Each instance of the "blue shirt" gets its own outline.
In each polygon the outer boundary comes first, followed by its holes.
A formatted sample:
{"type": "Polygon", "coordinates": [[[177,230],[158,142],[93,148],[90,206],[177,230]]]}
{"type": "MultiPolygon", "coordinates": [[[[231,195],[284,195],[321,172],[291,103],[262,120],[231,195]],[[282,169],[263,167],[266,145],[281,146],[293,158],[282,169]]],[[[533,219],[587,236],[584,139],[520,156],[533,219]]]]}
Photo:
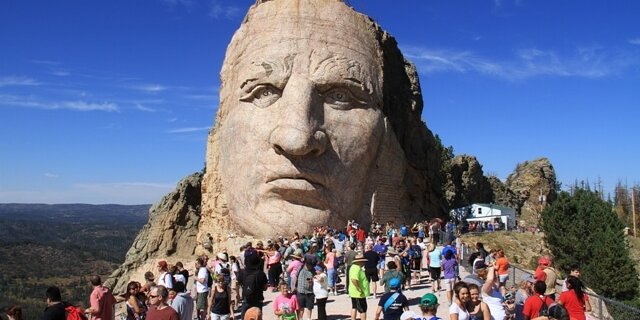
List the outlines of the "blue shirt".
{"type": "Polygon", "coordinates": [[[430,267],[438,268],[441,267],[441,251],[437,248],[433,249],[435,250],[429,252],[429,257],[430,261],[429,266],[430,267]]]}
{"type": "Polygon", "coordinates": [[[373,251],[379,254],[379,262],[382,261],[384,261],[386,252],[387,252],[387,248],[386,245],[382,244],[377,244],[373,247],[373,251]]]}

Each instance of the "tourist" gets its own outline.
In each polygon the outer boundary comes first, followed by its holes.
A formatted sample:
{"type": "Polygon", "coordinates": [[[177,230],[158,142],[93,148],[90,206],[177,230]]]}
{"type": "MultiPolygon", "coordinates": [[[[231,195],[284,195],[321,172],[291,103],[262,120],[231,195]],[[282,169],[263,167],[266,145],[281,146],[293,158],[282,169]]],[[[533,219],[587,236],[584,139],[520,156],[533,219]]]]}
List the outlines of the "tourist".
{"type": "MultiPolygon", "coordinates": [[[[177,265],[174,265],[169,267],[169,272],[172,276],[173,277],[174,287],[176,282],[181,282],[184,284],[186,284],[186,279],[183,274],[180,273],[177,265]]],[[[187,286],[182,286],[185,287],[187,286]]]]}
{"type": "Polygon", "coordinates": [[[373,251],[373,245],[366,245],[366,249],[363,255],[366,260],[367,260],[364,265],[364,271],[370,286],[369,290],[372,294],[371,298],[377,298],[377,281],[379,281],[377,265],[378,266],[379,254],[373,251]],[[374,288],[371,291],[371,285],[374,288]]]}
{"type": "Polygon", "coordinates": [[[358,313],[360,314],[360,320],[366,320],[367,304],[366,299],[369,295],[369,286],[367,278],[363,269],[364,263],[368,260],[362,255],[358,255],[353,261],[348,271],[348,280],[349,284],[348,293],[351,300],[352,309],[351,310],[351,320],[355,320],[358,313]]]}
{"type": "Polygon", "coordinates": [[[214,275],[222,275],[223,277],[223,282],[225,286],[230,286],[231,284],[231,265],[228,261],[228,256],[226,252],[221,252],[217,254],[218,262],[214,270],[214,275]]]}
{"type": "Polygon", "coordinates": [[[465,320],[469,319],[469,313],[467,310],[467,303],[469,302],[470,298],[469,290],[467,284],[463,282],[459,282],[455,284],[453,289],[455,297],[452,304],[449,307],[450,320],[465,320]]]}
{"type": "Polygon", "coordinates": [[[159,285],[151,288],[149,296],[151,307],[147,313],[146,320],[180,320],[180,319],[177,313],[172,307],[167,304],[168,292],[167,288],[161,285],[159,285]]]}
{"type": "Polygon", "coordinates": [[[447,250],[444,256],[444,260],[442,260],[442,269],[444,278],[443,280],[443,284],[447,292],[447,296],[449,304],[453,303],[452,302],[453,292],[453,288],[456,281],[456,274],[455,269],[456,271],[457,262],[455,258],[453,250],[447,250]]]}
{"type": "Polygon", "coordinates": [[[405,281],[404,285],[411,289],[411,274],[410,267],[411,261],[410,250],[410,246],[406,243],[404,239],[400,239],[397,243],[395,248],[398,252],[397,256],[400,261],[399,265],[401,270],[405,276],[405,281]]]}
{"type": "MultiPolygon", "coordinates": [[[[575,277],[579,279],[581,275],[580,268],[579,266],[574,264],[575,265],[571,265],[568,270],[568,275],[571,276],[575,277]]],[[[561,292],[564,292],[569,290],[567,286],[567,282],[566,279],[563,283],[561,292]]]]}
{"type": "Polygon", "coordinates": [[[410,239],[409,255],[411,259],[410,265],[410,269],[412,278],[409,282],[410,286],[412,279],[418,286],[421,282],[421,267],[423,252],[421,248],[418,244],[415,238],[410,239]]]}
{"type": "Polygon", "coordinates": [[[553,267],[553,260],[547,257],[547,259],[543,265],[542,270],[544,274],[544,280],[542,280],[546,283],[547,289],[545,295],[549,296],[552,300],[556,300],[556,292],[557,278],[558,278],[556,270],[553,267]]]}
{"type": "Polygon", "coordinates": [[[327,270],[327,286],[330,294],[332,291],[335,297],[336,294],[337,296],[336,285],[337,270],[336,269],[337,265],[336,252],[332,251],[333,242],[325,243],[325,249],[324,247],[325,254],[324,265],[327,270]]]}
{"type": "Polygon", "coordinates": [[[523,276],[515,295],[515,301],[514,299],[515,309],[515,320],[523,320],[524,318],[523,312],[524,308],[524,304],[527,298],[533,294],[534,294],[533,289],[533,284],[537,281],[531,275],[527,274],[527,275],[523,276]]]}
{"type": "Polygon", "coordinates": [[[280,320],[297,320],[297,312],[299,308],[296,295],[291,293],[289,285],[283,282],[279,284],[279,294],[275,297],[273,307],[274,313],[278,318],[280,320]]]}
{"type": "Polygon", "coordinates": [[[127,291],[124,296],[126,302],[127,320],[142,320],[146,317],[147,307],[145,303],[145,299],[141,299],[139,294],[140,287],[138,283],[134,281],[128,283],[127,287],[127,291]]]}
{"type": "Polygon", "coordinates": [[[277,292],[277,286],[279,282],[280,276],[282,272],[282,266],[281,261],[282,255],[279,251],[280,246],[276,243],[268,246],[265,252],[267,263],[268,276],[269,286],[273,292],[277,292]]]}
{"type": "Polygon", "coordinates": [[[380,281],[381,286],[384,286],[384,294],[391,292],[391,283],[393,279],[399,279],[400,283],[404,283],[405,277],[403,273],[397,270],[397,264],[393,261],[389,261],[387,264],[387,269],[388,269],[385,273],[383,277],[380,281]]]}
{"type": "Polygon", "coordinates": [[[185,289],[187,284],[188,284],[189,274],[188,270],[185,269],[183,263],[179,261],[174,265],[177,267],[179,276],[177,277],[180,278],[180,276],[184,279],[183,283],[185,284],[185,289]]]}
{"type": "Polygon", "coordinates": [[[529,296],[525,302],[523,310],[523,320],[531,320],[536,318],[540,315],[544,315],[548,314],[548,308],[555,302],[550,297],[545,295],[546,289],[546,285],[544,281],[536,281],[533,286],[534,292],[531,296],[529,296]]]}
{"type": "Polygon", "coordinates": [[[297,280],[297,284],[296,297],[300,308],[298,311],[298,317],[303,320],[310,320],[315,300],[313,279],[315,270],[312,262],[306,262],[304,266],[298,274],[297,280]]]}
{"type": "Polygon", "coordinates": [[[229,259],[231,266],[231,281],[230,290],[231,296],[232,312],[239,307],[240,297],[240,290],[237,279],[239,274],[240,268],[237,258],[234,256],[230,256],[229,259]]]}
{"type": "Polygon", "coordinates": [[[375,315],[375,320],[379,320],[382,312],[384,320],[399,320],[403,312],[409,309],[408,306],[408,300],[405,295],[402,294],[401,289],[401,281],[397,278],[393,278],[389,283],[390,292],[383,294],[379,300],[375,315]]]}
{"type": "Polygon", "coordinates": [[[297,277],[298,273],[303,266],[302,250],[296,249],[292,255],[290,256],[291,260],[287,268],[289,283],[288,283],[290,288],[294,288],[297,284],[297,277]]]}
{"type": "Polygon", "coordinates": [[[432,292],[440,291],[441,287],[440,286],[441,264],[441,251],[437,247],[433,242],[429,244],[427,259],[430,275],[432,282],[432,292]]]}
{"type": "Polygon", "coordinates": [[[238,279],[239,284],[241,284],[242,288],[243,305],[242,306],[242,319],[248,309],[255,307],[262,310],[264,299],[263,292],[267,289],[268,281],[266,274],[260,268],[260,259],[256,252],[245,257],[246,268],[240,271],[238,279]]]}
{"type": "Polygon", "coordinates": [[[216,320],[223,320],[234,319],[234,311],[230,288],[224,282],[224,276],[221,274],[217,274],[216,277],[215,286],[211,290],[208,296],[206,310],[208,310],[207,319],[216,320]]]}
{"type": "Polygon", "coordinates": [[[427,293],[421,297],[419,306],[422,313],[421,319],[428,320],[443,320],[437,316],[437,310],[439,305],[437,297],[431,293],[427,293]]]}
{"type": "Polygon", "coordinates": [[[171,289],[173,286],[173,277],[171,273],[169,272],[169,268],[166,260],[160,260],[157,265],[157,266],[159,273],[159,277],[157,281],[156,281],[159,286],[163,286],[168,289],[171,289]]]}
{"type": "Polygon", "coordinates": [[[585,312],[591,312],[591,307],[588,296],[583,291],[584,287],[580,279],[574,276],[569,276],[566,280],[568,291],[561,293],[558,300],[558,303],[564,306],[568,312],[569,316],[572,320],[586,320],[585,312]]]}
{"type": "Polygon", "coordinates": [[[503,248],[498,248],[496,251],[497,260],[496,258],[494,265],[496,269],[498,275],[499,281],[499,288],[503,297],[506,293],[506,283],[509,277],[509,266],[510,268],[509,262],[505,255],[503,248]]]}
{"type": "Polygon", "coordinates": [[[65,310],[66,304],[62,300],[60,290],[57,286],[47,287],[46,294],[46,307],[43,315],[42,320],[66,320],[66,314],[65,310]]]}
{"type": "Polygon", "coordinates": [[[148,271],[144,273],[145,283],[141,289],[141,292],[146,296],[150,290],[150,288],[157,285],[155,281],[155,277],[153,273],[154,272],[148,271]]]}
{"type": "Polygon", "coordinates": [[[467,310],[469,314],[469,319],[478,320],[491,320],[491,314],[489,308],[485,302],[480,299],[480,289],[477,285],[473,284],[468,284],[469,294],[470,298],[466,305],[467,310]]]}
{"type": "Polygon", "coordinates": [[[207,298],[209,294],[210,289],[209,284],[210,273],[206,267],[206,263],[203,258],[197,258],[195,263],[196,275],[195,283],[196,289],[196,311],[199,319],[203,320],[206,316],[207,298]]]}
{"type": "Polygon", "coordinates": [[[327,320],[326,306],[328,298],[329,293],[328,288],[328,277],[321,266],[315,266],[314,268],[316,273],[313,278],[313,290],[318,308],[318,320],[327,320]]]}
{"type": "Polygon", "coordinates": [[[114,317],[113,312],[113,308],[116,302],[114,297],[109,288],[103,286],[101,279],[98,275],[94,275],[89,278],[93,288],[90,298],[90,308],[86,309],[85,312],[90,314],[92,320],[110,320],[114,317]]]}
{"type": "Polygon", "coordinates": [[[171,303],[171,307],[178,313],[180,320],[193,320],[194,303],[193,299],[190,293],[186,292],[184,283],[176,281],[173,289],[176,293],[176,294],[171,303]]]}

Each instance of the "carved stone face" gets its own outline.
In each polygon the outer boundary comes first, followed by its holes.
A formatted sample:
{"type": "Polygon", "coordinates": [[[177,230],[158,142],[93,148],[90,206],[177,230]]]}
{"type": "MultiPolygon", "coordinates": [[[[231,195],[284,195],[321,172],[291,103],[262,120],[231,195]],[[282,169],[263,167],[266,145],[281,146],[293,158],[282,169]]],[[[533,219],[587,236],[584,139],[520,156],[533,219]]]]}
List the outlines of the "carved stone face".
{"type": "Polygon", "coordinates": [[[317,12],[305,16],[304,12],[273,11],[266,3],[257,8],[257,16],[264,5],[270,27],[249,23],[242,32],[241,44],[234,49],[238,54],[228,53],[221,92],[221,109],[225,119],[219,123],[220,145],[220,175],[232,220],[244,233],[255,236],[269,236],[277,234],[291,234],[295,231],[310,232],[315,225],[343,225],[347,220],[359,217],[367,200],[370,176],[384,132],[381,90],[381,68],[373,36],[345,20],[342,24],[316,18],[317,12]],[[354,28],[345,30],[345,25],[354,28]]]}

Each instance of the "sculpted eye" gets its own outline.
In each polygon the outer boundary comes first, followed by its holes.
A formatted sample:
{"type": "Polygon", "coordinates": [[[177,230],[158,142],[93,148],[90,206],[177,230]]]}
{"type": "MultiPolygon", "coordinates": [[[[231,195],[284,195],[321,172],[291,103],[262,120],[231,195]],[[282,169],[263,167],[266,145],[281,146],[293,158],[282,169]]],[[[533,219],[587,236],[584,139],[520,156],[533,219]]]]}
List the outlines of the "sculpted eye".
{"type": "Polygon", "coordinates": [[[271,85],[258,85],[250,92],[246,95],[240,98],[240,101],[253,103],[256,106],[260,108],[264,108],[269,106],[277,101],[281,96],[281,91],[278,89],[271,85]]]}
{"type": "Polygon", "coordinates": [[[362,107],[366,105],[366,103],[355,97],[348,89],[344,88],[333,88],[323,93],[324,98],[326,104],[335,109],[340,110],[349,110],[349,109],[362,107]]]}

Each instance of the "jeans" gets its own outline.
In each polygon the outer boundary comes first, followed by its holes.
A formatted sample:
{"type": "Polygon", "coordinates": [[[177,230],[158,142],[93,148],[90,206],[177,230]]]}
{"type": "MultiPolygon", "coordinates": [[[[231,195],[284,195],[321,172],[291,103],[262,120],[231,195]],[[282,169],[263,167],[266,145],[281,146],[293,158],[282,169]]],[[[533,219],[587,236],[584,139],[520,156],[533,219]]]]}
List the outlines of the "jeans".
{"type": "Polygon", "coordinates": [[[327,269],[327,280],[328,286],[330,289],[334,287],[335,287],[335,282],[336,272],[335,268],[331,268],[333,269],[327,269]]]}

